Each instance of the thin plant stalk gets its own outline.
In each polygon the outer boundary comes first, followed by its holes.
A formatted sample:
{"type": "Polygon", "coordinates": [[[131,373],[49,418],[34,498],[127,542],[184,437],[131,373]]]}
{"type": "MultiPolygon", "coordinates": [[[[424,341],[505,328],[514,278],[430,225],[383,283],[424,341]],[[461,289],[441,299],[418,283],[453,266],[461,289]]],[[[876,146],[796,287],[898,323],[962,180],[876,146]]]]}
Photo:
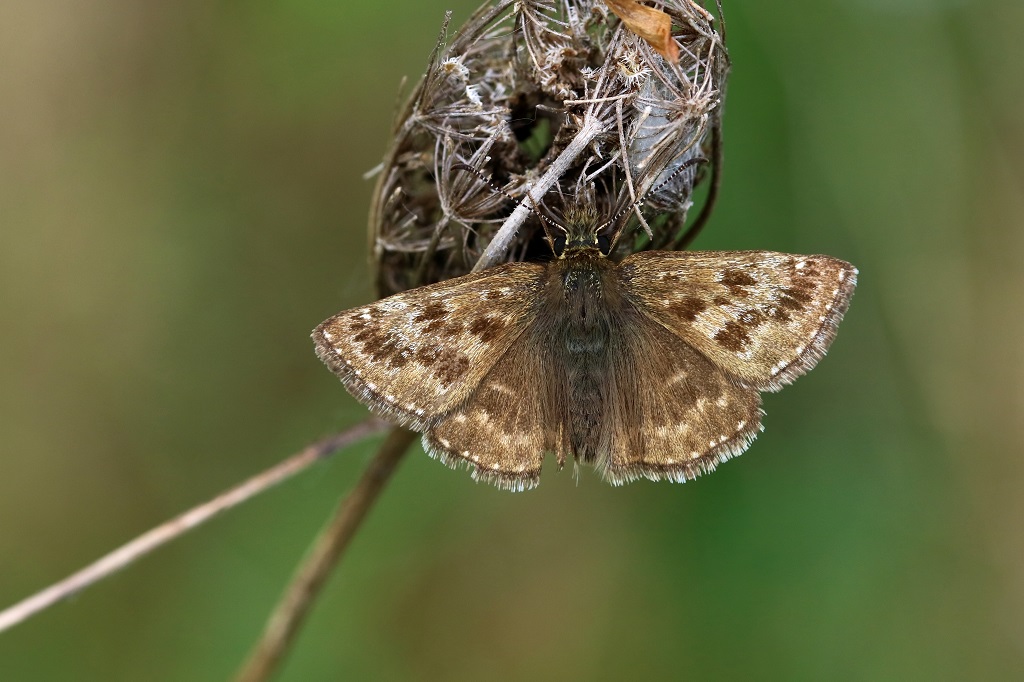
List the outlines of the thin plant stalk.
{"type": "Polygon", "coordinates": [[[146,532],[64,579],[0,612],[0,633],[130,565],[149,553],[208,521],[217,515],[242,503],[297,474],[315,463],[360,440],[384,430],[387,424],[377,419],[370,419],[346,430],[315,442],[282,462],[213,498],[146,532]]]}
{"type": "Polygon", "coordinates": [[[353,490],[340,503],[333,517],[314,542],[308,555],[298,569],[267,622],[263,634],[236,678],[236,682],[260,682],[269,679],[279,667],[327,580],[399,462],[418,434],[399,427],[393,427],[353,490]]]}

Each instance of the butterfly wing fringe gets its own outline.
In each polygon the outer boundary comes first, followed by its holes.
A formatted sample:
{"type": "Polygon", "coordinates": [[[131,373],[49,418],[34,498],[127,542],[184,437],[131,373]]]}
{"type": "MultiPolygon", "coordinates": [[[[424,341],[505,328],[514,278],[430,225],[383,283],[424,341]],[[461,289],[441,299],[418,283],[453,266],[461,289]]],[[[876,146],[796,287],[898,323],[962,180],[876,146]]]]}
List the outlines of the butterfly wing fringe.
{"type": "Polygon", "coordinates": [[[360,376],[360,372],[345,361],[344,357],[337,352],[333,344],[323,335],[326,322],[316,328],[311,336],[314,342],[316,355],[340,379],[347,390],[358,400],[369,408],[374,414],[414,431],[425,431],[429,426],[428,422],[414,412],[403,408],[393,399],[389,401],[386,396],[381,395],[378,388],[360,376]]]}
{"type": "Polygon", "coordinates": [[[522,492],[536,487],[540,481],[540,469],[518,472],[510,472],[497,469],[490,469],[472,461],[461,454],[457,454],[441,445],[430,431],[423,434],[422,443],[425,452],[432,458],[455,470],[468,469],[474,481],[488,483],[501,489],[513,492],[522,492]]]}
{"type": "Polygon", "coordinates": [[[825,356],[838,331],[838,327],[850,305],[857,282],[858,270],[850,266],[850,270],[845,270],[843,278],[835,289],[832,301],[829,305],[820,328],[807,345],[804,351],[788,364],[780,368],[778,372],[763,388],[773,392],[778,391],[815,367],[818,362],[825,356]]]}
{"type": "MultiPolygon", "coordinates": [[[[647,479],[653,481],[666,480],[677,483],[683,483],[694,480],[700,475],[712,473],[717,466],[744,453],[763,429],[759,418],[755,423],[747,425],[727,440],[715,446],[697,458],[676,464],[658,464],[640,461],[622,465],[615,465],[609,462],[600,472],[603,479],[612,485],[619,486],[641,479],[647,479]]],[[[759,409],[759,415],[763,416],[763,411],[759,409]]]]}

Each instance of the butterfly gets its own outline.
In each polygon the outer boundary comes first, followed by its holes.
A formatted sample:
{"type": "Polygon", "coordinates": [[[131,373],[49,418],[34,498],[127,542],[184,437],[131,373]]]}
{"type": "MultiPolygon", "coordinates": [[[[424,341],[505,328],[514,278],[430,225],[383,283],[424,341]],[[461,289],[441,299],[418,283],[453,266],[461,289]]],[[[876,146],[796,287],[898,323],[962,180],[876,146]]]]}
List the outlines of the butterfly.
{"type": "Polygon", "coordinates": [[[379,415],[422,433],[425,452],[450,466],[467,465],[473,477],[516,492],[537,486],[546,453],[553,453],[560,469],[569,460],[592,465],[603,478],[616,486],[641,478],[684,482],[745,451],[762,427],[761,392],[778,390],[815,366],[828,350],[852,296],[859,271],[847,262],[824,255],[801,256],[767,251],[641,251],[616,262],[602,251],[595,212],[580,208],[568,214],[563,236],[552,246],[556,257],[548,263],[514,262],[403,292],[328,318],[312,333],[317,355],[339,377],[350,393],[379,415]]]}

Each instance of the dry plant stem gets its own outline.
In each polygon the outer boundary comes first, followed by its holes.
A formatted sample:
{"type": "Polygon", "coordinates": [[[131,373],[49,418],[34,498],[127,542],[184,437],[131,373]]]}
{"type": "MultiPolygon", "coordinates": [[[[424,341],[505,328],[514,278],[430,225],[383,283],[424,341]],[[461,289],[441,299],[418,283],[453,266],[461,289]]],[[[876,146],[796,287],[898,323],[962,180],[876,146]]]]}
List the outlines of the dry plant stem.
{"type": "Polygon", "coordinates": [[[473,269],[474,272],[492,267],[504,259],[519,228],[544,195],[568,170],[576,159],[605,128],[598,117],[588,114],[577,134],[553,162],[541,178],[530,186],[525,197],[505,221],[488,245],[473,269]]]}
{"type": "Polygon", "coordinates": [[[277,465],[253,477],[237,486],[143,534],[63,580],[0,612],[0,632],[13,626],[124,568],[147,554],[225,511],[261,493],[309,467],[316,462],[359,440],[384,430],[387,424],[377,419],[370,419],[342,432],[316,442],[277,465]]]}
{"type": "Polygon", "coordinates": [[[279,666],[331,572],[339,560],[398,463],[418,434],[395,426],[366,469],[353,490],[340,504],[334,516],[315,541],[309,554],[297,571],[268,621],[260,640],[236,678],[236,682],[260,682],[268,679],[279,666]]]}

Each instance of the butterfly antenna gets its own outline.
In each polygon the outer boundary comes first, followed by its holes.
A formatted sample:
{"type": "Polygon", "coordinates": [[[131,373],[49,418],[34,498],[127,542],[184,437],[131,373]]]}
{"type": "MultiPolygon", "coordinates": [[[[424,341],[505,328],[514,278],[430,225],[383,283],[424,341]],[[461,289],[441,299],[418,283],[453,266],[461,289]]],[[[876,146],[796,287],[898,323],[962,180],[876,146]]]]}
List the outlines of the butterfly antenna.
{"type": "Polygon", "coordinates": [[[649,189],[635,201],[622,208],[608,220],[598,227],[596,231],[600,231],[611,225],[617,224],[619,220],[643,204],[649,197],[662,189],[669,184],[685,171],[695,166],[707,163],[708,159],[701,157],[696,157],[688,160],[674,170],[661,182],[657,185],[649,189]]]}
{"type": "MultiPolygon", "coordinates": [[[[515,204],[518,200],[502,188],[493,183],[493,181],[476,168],[467,164],[461,163],[452,164],[452,170],[458,170],[470,172],[479,179],[493,192],[501,195],[515,204]]],[[[543,215],[539,207],[529,191],[527,191],[526,196],[529,200],[534,213],[541,221],[544,227],[545,235],[550,247],[554,250],[554,241],[551,229],[551,225],[543,215]]]]}

